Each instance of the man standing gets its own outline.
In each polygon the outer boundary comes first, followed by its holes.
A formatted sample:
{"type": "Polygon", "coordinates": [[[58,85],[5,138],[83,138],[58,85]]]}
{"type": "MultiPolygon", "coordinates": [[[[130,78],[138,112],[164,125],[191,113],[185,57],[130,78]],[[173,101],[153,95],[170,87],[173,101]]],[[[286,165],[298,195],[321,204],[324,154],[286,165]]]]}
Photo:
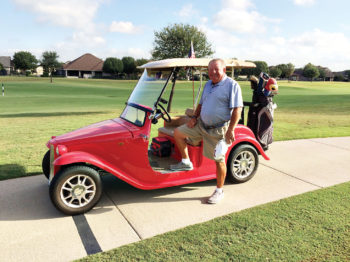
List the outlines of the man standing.
{"type": "MultiPolygon", "coordinates": [[[[210,80],[205,85],[201,99],[196,109],[194,114],[188,123],[175,129],[174,136],[176,143],[182,157],[182,161],[175,165],[170,166],[170,170],[193,170],[193,165],[189,158],[186,140],[188,138],[194,141],[199,141],[203,140],[203,155],[208,158],[214,160],[214,154],[215,148],[220,140],[225,139],[227,144],[231,144],[235,139],[234,134],[234,130],[240,118],[243,105],[241,89],[238,83],[231,78],[227,77],[226,72],[226,66],[224,60],[220,59],[214,59],[209,62],[208,71],[210,80]]],[[[227,170],[224,156],[215,160],[216,166],[217,188],[208,200],[208,203],[215,204],[219,202],[224,196],[223,187],[225,180],[227,170]]]]}

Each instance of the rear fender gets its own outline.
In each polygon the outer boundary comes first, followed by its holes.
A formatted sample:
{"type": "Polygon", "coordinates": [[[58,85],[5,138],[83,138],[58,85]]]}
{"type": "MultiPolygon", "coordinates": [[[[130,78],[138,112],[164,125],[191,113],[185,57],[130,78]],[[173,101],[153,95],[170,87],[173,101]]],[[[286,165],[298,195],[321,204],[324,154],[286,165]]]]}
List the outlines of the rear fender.
{"type": "MultiPolygon", "coordinates": [[[[262,147],[261,146],[255,138],[256,137],[246,136],[242,136],[244,137],[237,136],[235,141],[230,150],[231,151],[236,147],[241,144],[250,144],[256,148],[259,154],[261,154],[265,160],[270,160],[270,159],[266,154],[262,147]]],[[[228,153],[227,157],[229,155],[228,153]]]]}

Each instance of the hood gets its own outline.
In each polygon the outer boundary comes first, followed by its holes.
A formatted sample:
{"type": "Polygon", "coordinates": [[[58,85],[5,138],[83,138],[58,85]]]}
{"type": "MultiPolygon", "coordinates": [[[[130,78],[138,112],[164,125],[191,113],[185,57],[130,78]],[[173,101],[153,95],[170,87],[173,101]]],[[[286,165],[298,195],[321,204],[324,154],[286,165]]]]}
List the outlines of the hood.
{"type": "Polygon", "coordinates": [[[117,119],[115,120],[107,120],[90,125],[73,131],[53,138],[56,143],[67,143],[79,140],[96,139],[109,136],[124,138],[132,137],[132,133],[123,125],[121,119],[117,119]]]}

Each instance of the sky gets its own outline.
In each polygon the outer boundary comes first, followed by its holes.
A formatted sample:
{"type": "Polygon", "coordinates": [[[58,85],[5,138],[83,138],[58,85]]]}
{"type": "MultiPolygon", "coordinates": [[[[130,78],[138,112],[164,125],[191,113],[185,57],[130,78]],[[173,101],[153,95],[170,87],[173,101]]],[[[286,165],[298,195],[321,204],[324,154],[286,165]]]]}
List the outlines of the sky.
{"type": "Polygon", "coordinates": [[[61,62],[71,61],[86,53],[90,53],[100,58],[131,56],[135,58],[151,58],[151,52],[154,46],[154,33],[160,31],[165,27],[177,23],[194,25],[205,33],[215,52],[213,57],[236,58],[243,60],[266,61],[269,66],[285,63],[293,63],[297,69],[310,63],[327,67],[334,71],[350,70],[350,0],[237,0],[186,0],[170,1],[150,0],[146,1],[138,0],[125,1],[115,0],[0,0],[1,23],[0,44],[0,56],[10,56],[19,51],[29,51],[39,59],[44,51],[56,51],[61,62]]]}

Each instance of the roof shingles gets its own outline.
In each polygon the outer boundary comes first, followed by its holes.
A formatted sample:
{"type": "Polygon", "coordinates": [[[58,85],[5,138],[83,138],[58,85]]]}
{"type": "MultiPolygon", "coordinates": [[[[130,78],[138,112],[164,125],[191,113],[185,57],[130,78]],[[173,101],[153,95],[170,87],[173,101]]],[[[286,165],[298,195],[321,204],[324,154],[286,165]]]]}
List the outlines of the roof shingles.
{"type": "Polygon", "coordinates": [[[66,70],[89,71],[102,71],[103,64],[103,60],[98,58],[91,54],[87,53],[74,60],[63,66],[63,69],[66,70]]]}

